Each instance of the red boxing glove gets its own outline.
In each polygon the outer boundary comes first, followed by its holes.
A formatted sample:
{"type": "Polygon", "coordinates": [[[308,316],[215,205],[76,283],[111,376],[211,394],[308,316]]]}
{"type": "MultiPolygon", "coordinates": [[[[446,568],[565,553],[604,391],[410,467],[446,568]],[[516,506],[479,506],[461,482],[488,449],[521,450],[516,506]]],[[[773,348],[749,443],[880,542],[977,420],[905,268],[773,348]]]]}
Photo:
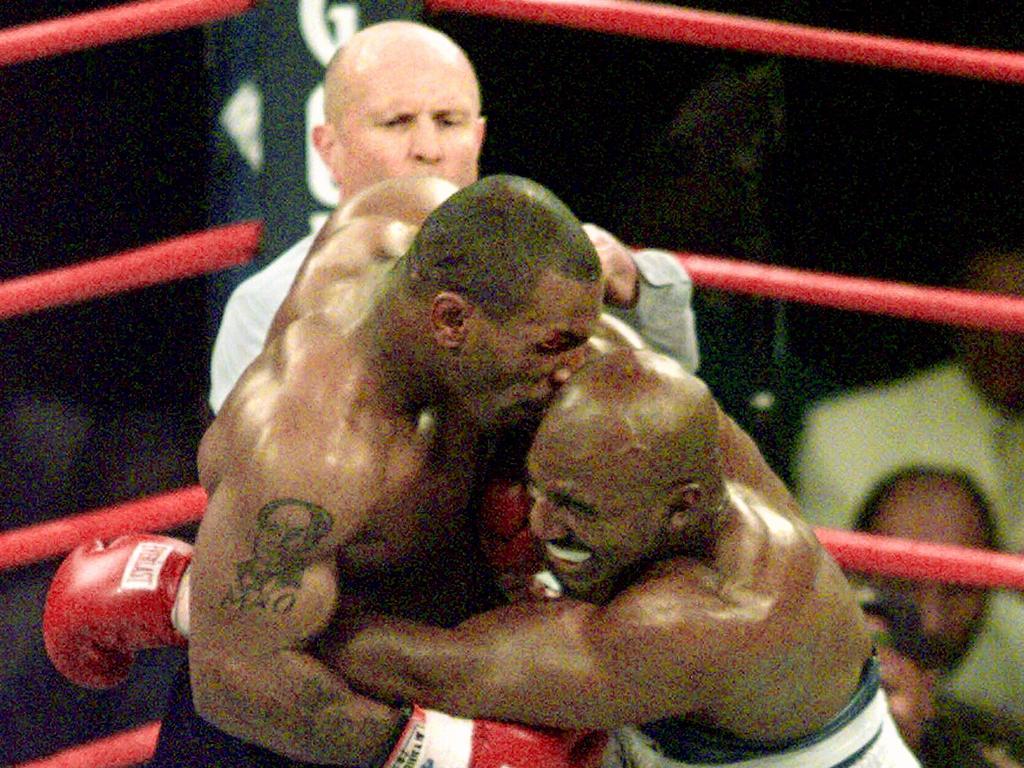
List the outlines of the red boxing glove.
{"type": "Polygon", "coordinates": [[[100,689],[113,686],[127,678],[136,650],[188,644],[186,637],[176,629],[172,617],[179,586],[191,560],[192,546],[173,538],[151,535],[125,535],[105,546],[99,541],[81,545],[71,552],[59,567],[49,588],[43,614],[43,633],[47,654],[58,671],[73,682],[83,686],[100,689]]]}
{"type": "Polygon", "coordinates": [[[607,742],[607,733],[603,731],[577,731],[532,727],[517,724],[478,719],[474,720],[455,717],[415,706],[408,722],[383,768],[532,768],[598,768],[607,742]]]}
{"type": "Polygon", "coordinates": [[[480,543],[483,554],[495,572],[499,584],[506,593],[513,597],[522,597],[531,575],[542,568],[544,564],[529,528],[529,513],[532,506],[532,499],[523,483],[497,478],[489,479],[482,495],[480,507],[480,543]]]}

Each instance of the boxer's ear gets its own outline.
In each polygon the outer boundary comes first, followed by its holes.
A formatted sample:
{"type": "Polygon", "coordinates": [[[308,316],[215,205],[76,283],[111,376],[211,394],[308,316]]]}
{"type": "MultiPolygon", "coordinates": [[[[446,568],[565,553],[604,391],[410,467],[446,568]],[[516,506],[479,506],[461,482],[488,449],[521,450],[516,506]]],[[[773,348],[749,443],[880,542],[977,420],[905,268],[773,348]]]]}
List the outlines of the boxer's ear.
{"type": "Polygon", "coordinates": [[[698,482],[679,482],[670,492],[667,506],[668,510],[667,523],[670,530],[674,533],[679,533],[690,530],[699,517],[698,513],[704,498],[704,489],[698,482]]]}
{"type": "Polygon", "coordinates": [[[432,301],[430,317],[434,338],[443,347],[453,349],[461,347],[465,342],[468,331],[468,321],[472,315],[474,310],[473,306],[460,294],[448,291],[444,291],[437,294],[432,301]]]}
{"type": "Polygon", "coordinates": [[[474,128],[477,155],[479,158],[487,133],[487,122],[486,117],[481,115],[476,120],[474,128]]]}

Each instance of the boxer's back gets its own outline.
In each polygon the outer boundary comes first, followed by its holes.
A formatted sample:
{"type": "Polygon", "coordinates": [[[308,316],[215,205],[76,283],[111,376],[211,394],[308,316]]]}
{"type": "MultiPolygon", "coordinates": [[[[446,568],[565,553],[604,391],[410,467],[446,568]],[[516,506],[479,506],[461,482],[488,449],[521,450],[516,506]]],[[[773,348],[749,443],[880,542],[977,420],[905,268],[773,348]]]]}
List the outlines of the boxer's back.
{"type": "Polygon", "coordinates": [[[395,179],[369,188],[333,213],[320,230],[308,255],[296,276],[288,295],[276,314],[268,333],[268,342],[302,315],[318,312],[329,312],[337,322],[343,322],[365,306],[382,273],[408,249],[416,232],[427,216],[457,188],[443,179],[418,179],[413,186],[408,179],[395,179]]]}

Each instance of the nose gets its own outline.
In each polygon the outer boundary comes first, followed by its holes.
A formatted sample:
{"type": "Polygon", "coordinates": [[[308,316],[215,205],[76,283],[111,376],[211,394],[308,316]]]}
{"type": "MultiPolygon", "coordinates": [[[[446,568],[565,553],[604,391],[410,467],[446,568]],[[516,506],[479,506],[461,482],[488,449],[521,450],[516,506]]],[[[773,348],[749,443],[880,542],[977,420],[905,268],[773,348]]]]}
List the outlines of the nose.
{"type": "Polygon", "coordinates": [[[585,361],[586,357],[586,345],[583,345],[565,353],[559,360],[552,372],[550,378],[552,384],[556,389],[566,383],[573,373],[579,369],[585,361]]]}
{"type": "Polygon", "coordinates": [[[568,532],[564,525],[558,520],[556,507],[541,496],[536,496],[529,514],[530,529],[535,538],[541,541],[554,540],[564,537],[568,532]]]}
{"type": "Polygon", "coordinates": [[[940,592],[934,585],[922,583],[917,590],[916,600],[920,616],[922,632],[927,636],[944,636],[950,631],[947,605],[940,592]]]}
{"type": "Polygon", "coordinates": [[[419,162],[433,165],[439,163],[443,157],[442,147],[438,127],[431,118],[421,118],[416,121],[412,131],[410,153],[419,162]]]}

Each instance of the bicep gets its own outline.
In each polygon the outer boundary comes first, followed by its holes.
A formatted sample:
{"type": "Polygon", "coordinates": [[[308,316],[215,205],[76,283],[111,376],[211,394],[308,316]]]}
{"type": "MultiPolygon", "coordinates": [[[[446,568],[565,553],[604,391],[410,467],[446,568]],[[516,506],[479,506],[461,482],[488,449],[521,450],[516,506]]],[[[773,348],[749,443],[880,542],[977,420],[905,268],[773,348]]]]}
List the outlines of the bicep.
{"type": "Polygon", "coordinates": [[[257,655],[278,650],[299,649],[328,624],[337,602],[337,578],[334,555],[337,546],[338,526],[334,514],[313,502],[286,496],[275,497],[262,504],[248,499],[261,497],[259,493],[234,494],[230,482],[222,482],[213,494],[197,538],[192,578],[193,642],[224,652],[243,655],[257,655]],[[254,508],[237,509],[235,505],[254,508]]]}

